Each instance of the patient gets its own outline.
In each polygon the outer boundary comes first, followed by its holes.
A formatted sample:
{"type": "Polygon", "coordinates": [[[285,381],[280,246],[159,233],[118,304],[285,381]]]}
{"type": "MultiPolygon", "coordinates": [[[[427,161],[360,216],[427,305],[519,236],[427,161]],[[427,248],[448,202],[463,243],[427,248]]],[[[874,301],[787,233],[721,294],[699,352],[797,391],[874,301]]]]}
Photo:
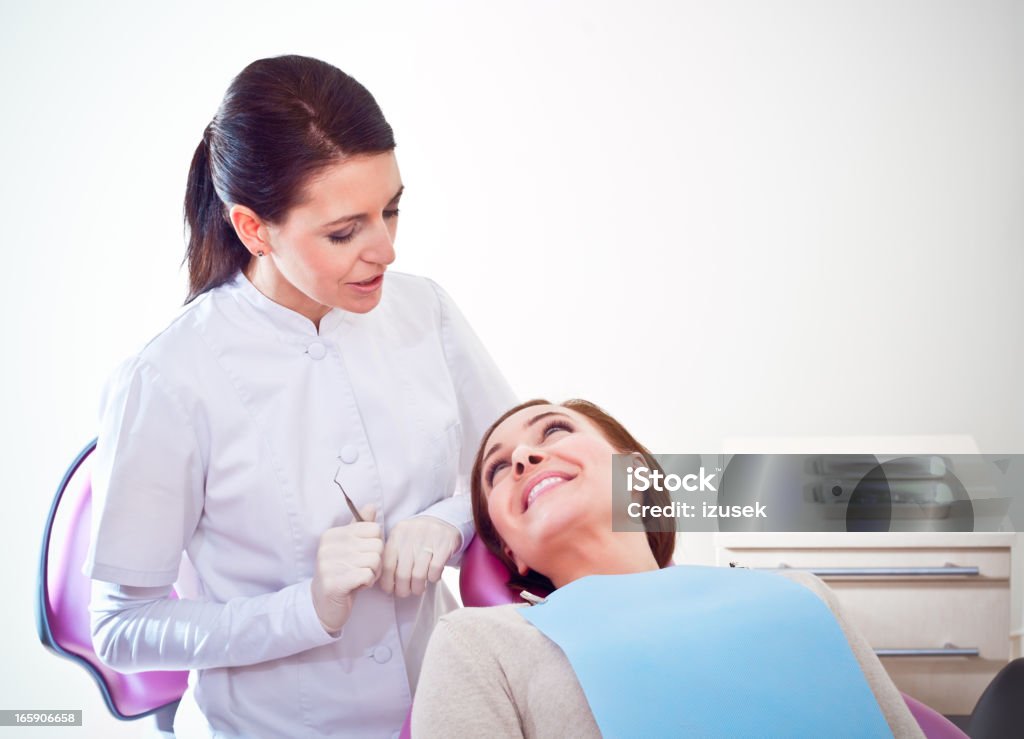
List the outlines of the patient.
{"type": "MultiPolygon", "coordinates": [[[[551,595],[547,603],[461,609],[441,618],[429,643],[413,708],[412,735],[418,739],[453,736],[598,737],[623,731],[605,720],[644,699],[629,695],[629,683],[652,672],[673,688],[671,733],[728,733],[717,725],[701,724],[696,716],[723,698],[768,722],[755,733],[777,735],[772,717],[807,712],[807,694],[829,682],[816,673],[807,675],[807,689],[771,693],[772,671],[798,670],[824,652],[809,634],[806,648],[789,649],[782,658],[747,658],[748,651],[717,648],[724,659],[742,660],[724,682],[700,663],[699,647],[668,653],[672,637],[714,632],[716,624],[731,624],[729,635],[755,634],[753,654],[792,623],[760,628],[772,616],[744,607],[740,589],[765,585],[819,613],[793,628],[814,632],[810,621],[823,619],[841,653],[834,662],[845,664],[875,722],[871,731],[860,728],[860,713],[830,734],[923,736],[899,693],[865,639],[846,622],[830,589],[809,573],[770,574],[729,568],[670,567],[675,533],[668,531],[612,532],[612,454],[632,453],[643,457],[643,463],[654,470],[656,461],[617,421],[592,404],[577,399],[558,406],[537,399],[511,409],[484,436],[472,473],[472,503],[478,535],[510,571],[510,588],[551,595]],[[711,611],[697,589],[678,589],[692,574],[741,597],[711,611]],[[767,670],[769,678],[745,695],[734,695],[730,686],[743,683],[744,674],[767,670]],[[605,596],[597,609],[579,607],[592,586],[605,596]],[[618,677],[624,687],[601,693],[602,682],[618,677]],[[628,626],[615,633],[604,621],[624,618],[628,626]],[[701,629],[679,626],[697,618],[701,629]],[[674,622],[651,622],[654,613],[674,622]],[[628,596],[644,592],[640,603],[628,596]]],[[[643,707],[648,715],[668,704],[663,699],[643,707]]]]}

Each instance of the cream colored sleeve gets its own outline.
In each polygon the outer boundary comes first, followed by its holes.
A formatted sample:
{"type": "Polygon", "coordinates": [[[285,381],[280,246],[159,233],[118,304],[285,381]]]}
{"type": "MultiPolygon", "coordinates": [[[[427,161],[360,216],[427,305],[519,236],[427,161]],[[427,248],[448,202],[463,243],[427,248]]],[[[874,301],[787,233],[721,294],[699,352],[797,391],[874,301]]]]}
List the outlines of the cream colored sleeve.
{"type": "Polygon", "coordinates": [[[894,735],[898,739],[908,738],[923,739],[924,735],[898,690],[865,637],[846,619],[835,593],[821,580],[812,574],[804,572],[786,573],[786,576],[811,590],[828,605],[840,626],[871,688],[894,735]]]}
{"type": "Polygon", "coordinates": [[[443,617],[437,624],[426,652],[412,711],[411,735],[417,739],[448,739],[455,736],[522,737],[523,732],[518,711],[505,675],[494,655],[480,643],[475,651],[467,638],[472,633],[443,617]]]}

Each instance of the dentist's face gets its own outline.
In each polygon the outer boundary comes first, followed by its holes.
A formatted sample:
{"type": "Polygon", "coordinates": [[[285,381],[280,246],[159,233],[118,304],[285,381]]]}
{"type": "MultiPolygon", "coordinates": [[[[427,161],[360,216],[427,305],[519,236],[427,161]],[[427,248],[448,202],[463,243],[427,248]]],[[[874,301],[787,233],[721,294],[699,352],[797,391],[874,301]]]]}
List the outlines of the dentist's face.
{"type": "Polygon", "coordinates": [[[334,307],[362,314],[376,307],[381,298],[384,272],[395,259],[394,243],[396,233],[399,201],[403,187],[393,152],[358,156],[330,165],[306,184],[300,203],[289,210],[282,223],[260,223],[264,257],[254,257],[247,273],[256,285],[272,299],[316,321],[334,307]]]}
{"type": "Polygon", "coordinates": [[[520,572],[525,573],[528,567],[543,573],[547,555],[572,540],[578,541],[590,529],[597,527],[606,530],[611,528],[611,501],[612,456],[618,452],[588,418],[570,409],[553,405],[538,405],[525,408],[503,420],[486,441],[480,481],[490,519],[520,572]]]}

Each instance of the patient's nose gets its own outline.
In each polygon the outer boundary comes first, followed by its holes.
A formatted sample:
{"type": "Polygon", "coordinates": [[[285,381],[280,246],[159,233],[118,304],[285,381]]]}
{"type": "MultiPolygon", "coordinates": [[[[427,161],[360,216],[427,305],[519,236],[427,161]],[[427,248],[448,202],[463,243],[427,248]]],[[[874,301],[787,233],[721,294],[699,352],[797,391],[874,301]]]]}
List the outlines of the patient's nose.
{"type": "Polygon", "coordinates": [[[534,450],[528,451],[520,447],[513,456],[513,461],[514,473],[517,478],[524,475],[527,470],[541,463],[545,457],[542,454],[534,450]]]}

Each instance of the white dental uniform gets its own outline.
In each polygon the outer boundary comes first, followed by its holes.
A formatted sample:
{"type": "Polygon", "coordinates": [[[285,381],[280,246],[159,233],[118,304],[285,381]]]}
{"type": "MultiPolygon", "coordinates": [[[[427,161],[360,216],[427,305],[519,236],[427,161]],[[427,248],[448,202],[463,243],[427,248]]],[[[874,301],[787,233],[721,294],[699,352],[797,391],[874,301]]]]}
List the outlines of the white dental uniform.
{"type": "Polygon", "coordinates": [[[465,483],[482,432],[517,400],[450,298],[426,278],[387,272],[380,304],[366,315],[332,309],[316,328],[308,319],[267,299],[242,275],[200,297],[115,375],[108,387],[93,468],[93,545],[84,571],[95,580],[160,591],[175,582],[184,551],[198,575],[193,585],[178,583],[182,601],[153,600],[138,607],[120,605],[116,587],[98,585],[94,599],[94,634],[107,658],[121,671],[194,668],[179,714],[202,711],[213,736],[304,737],[325,736],[388,737],[396,734],[406,716],[429,635],[437,619],[452,606],[443,584],[429,586],[423,597],[394,598],[375,587],[358,592],[350,619],[338,637],[325,633],[313,609],[310,586],[319,539],[326,529],[351,522],[351,515],[333,479],[340,463],[339,479],[357,506],[375,503],[386,534],[399,521],[423,513],[457,525],[467,543],[473,531],[468,495],[451,495],[465,483]]]}

